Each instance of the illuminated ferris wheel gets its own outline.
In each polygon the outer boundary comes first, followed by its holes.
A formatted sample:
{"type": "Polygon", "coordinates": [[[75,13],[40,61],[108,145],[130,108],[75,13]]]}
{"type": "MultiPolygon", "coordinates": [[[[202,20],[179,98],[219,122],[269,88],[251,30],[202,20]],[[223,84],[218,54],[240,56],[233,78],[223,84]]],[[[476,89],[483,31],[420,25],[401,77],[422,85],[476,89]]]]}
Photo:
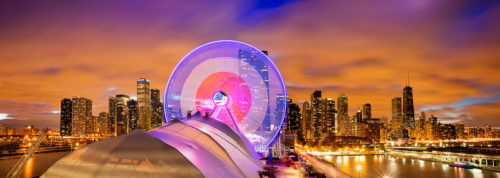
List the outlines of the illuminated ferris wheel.
{"type": "Polygon", "coordinates": [[[263,152],[271,145],[278,135],[286,119],[288,102],[285,85],[281,76],[276,67],[266,54],[254,47],[244,43],[236,41],[223,40],[205,44],[188,53],[178,64],[172,72],[165,91],[164,100],[165,121],[167,122],[173,119],[185,117],[190,113],[200,112],[227,124],[247,137],[257,151],[263,152]]]}

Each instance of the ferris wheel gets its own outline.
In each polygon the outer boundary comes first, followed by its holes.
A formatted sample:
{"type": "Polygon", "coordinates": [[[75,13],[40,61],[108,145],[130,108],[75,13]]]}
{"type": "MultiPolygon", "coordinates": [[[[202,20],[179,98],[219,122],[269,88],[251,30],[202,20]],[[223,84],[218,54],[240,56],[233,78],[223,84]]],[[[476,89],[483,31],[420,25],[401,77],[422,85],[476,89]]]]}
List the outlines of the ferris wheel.
{"type": "Polygon", "coordinates": [[[198,47],[186,55],[175,67],[170,77],[165,90],[164,106],[165,122],[178,118],[186,117],[190,113],[200,112],[228,125],[245,136],[254,146],[256,151],[263,152],[270,146],[279,135],[287,116],[288,100],[285,86],[280,73],[269,57],[260,50],[250,45],[237,41],[223,40],[208,43],[198,47]]]}

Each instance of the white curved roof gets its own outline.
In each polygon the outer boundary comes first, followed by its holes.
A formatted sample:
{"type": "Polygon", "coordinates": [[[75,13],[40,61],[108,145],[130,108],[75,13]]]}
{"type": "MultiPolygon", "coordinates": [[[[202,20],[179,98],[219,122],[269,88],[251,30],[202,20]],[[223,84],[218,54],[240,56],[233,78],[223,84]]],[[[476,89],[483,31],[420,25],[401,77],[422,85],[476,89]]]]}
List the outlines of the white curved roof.
{"type": "Polygon", "coordinates": [[[183,124],[184,123],[198,129],[207,134],[217,142],[221,146],[228,152],[232,160],[237,163],[241,170],[248,172],[247,174],[255,175],[255,173],[262,169],[260,162],[255,158],[259,158],[257,154],[253,149],[253,147],[244,136],[235,131],[230,127],[222,123],[212,119],[199,116],[200,115],[196,115],[188,119],[183,120],[183,124]]]}
{"type": "Polygon", "coordinates": [[[42,177],[160,177],[256,177],[261,167],[260,162],[256,159],[257,155],[246,138],[226,125],[214,119],[202,117],[200,113],[191,117],[173,121],[159,128],[146,132],[138,130],[130,134],[108,139],[85,146],[71,153],[67,156],[59,160],[42,175],[42,177]]]}
{"type": "Polygon", "coordinates": [[[169,177],[204,177],[204,174],[175,148],[157,139],[142,131],[139,130],[123,136],[108,139],[85,146],[60,159],[44,173],[41,177],[138,177],[165,177],[166,174],[169,177]]]}

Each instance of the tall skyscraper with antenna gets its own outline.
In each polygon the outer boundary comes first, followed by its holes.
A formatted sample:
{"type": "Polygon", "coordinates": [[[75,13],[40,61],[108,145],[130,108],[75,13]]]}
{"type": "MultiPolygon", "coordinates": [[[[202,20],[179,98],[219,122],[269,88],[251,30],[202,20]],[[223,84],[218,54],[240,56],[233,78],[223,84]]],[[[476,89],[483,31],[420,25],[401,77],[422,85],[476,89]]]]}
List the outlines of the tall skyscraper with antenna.
{"type": "Polygon", "coordinates": [[[413,129],[415,128],[415,120],[414,111],[413,98],[412,87],[410,86],[409,75],[408,73],[408,81],[406,85],[403,90],[403,128],[405,128],[409,127],[413,129]]]}

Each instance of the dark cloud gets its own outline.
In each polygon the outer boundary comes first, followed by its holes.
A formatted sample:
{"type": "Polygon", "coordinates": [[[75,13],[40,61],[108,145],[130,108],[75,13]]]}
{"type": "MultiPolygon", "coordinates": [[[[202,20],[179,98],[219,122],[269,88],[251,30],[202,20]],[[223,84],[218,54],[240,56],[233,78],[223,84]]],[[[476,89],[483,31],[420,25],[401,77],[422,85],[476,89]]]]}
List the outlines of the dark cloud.
{"type": "Polygon", "coordinates": [[[33,74],[38,75],[53,75],[60,74],[63,70],[64,69],[53,67],[49,67],[51,68],[48,68],[40,70],[33,72],[33,74]]]}

